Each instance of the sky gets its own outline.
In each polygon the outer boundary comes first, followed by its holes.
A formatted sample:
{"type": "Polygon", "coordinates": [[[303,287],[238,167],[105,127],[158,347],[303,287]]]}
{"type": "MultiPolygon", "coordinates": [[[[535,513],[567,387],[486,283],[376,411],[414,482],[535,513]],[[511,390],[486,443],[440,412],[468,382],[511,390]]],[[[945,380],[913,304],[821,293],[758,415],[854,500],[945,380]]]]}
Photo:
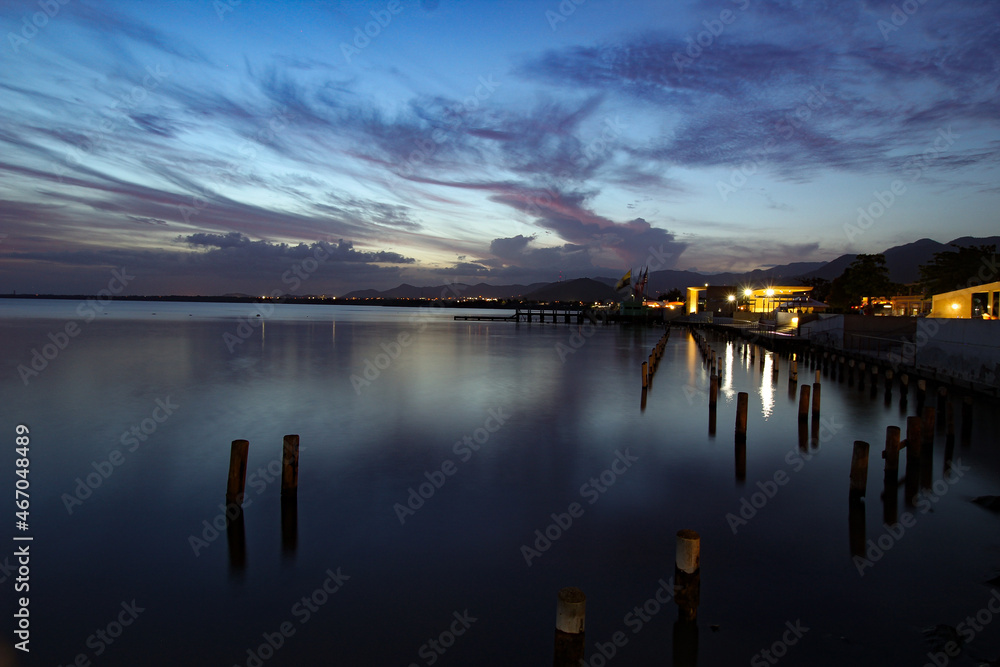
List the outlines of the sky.
{"type": "Polygon", "coordinates": [[[997,234],[1000,205],[1000,4],[993,0],[712,0],[689,2],[589,0],[404,0],[352,2],[0,0],[0,293],[93,293],[111,286],[125,294],[341,294],[354,289],[453,282],[507,284],[623,274],[629,268],[743,271],[792,262],[829,260],[847,252],[876,252],[927,237],[940,241],[997,234]]]}

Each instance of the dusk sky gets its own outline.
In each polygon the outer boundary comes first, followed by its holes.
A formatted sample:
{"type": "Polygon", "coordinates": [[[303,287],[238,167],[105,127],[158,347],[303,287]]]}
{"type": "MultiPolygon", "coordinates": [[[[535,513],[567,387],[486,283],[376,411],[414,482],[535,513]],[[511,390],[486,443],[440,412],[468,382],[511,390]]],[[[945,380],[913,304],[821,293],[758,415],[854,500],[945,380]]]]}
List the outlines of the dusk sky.
{"type": "Polygon", "coordinates": [[[996,0],[615,2],[603,0],[321,2],[112,2],[4,0],[0,6],[0,292],[92,293],[107,286],[116,268],[131,276],[124,294],[290,293],[284,274],[294,263],[320,257],[296,292],[341,294],[352,289],[462,282],[523,283],[589,276],[619,277],[628,267],[739,271],[796,261],[826,261],[846,252],[876,252],[927,236],[936,240],[997,234],[1000,205],[1000,4],[996,0]]]}

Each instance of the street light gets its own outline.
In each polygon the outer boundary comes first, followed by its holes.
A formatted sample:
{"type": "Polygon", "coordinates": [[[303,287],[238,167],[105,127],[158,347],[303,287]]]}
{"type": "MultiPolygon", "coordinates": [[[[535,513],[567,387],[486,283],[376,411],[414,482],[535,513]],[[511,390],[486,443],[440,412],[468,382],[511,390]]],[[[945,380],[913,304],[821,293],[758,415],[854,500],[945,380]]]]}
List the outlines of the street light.
{"type": "Polygon", "coordinates": [[[765,293],[768,298],[768,312],[771,312],[773,303],[773,297],[775,293],[773,289],[768,288],[765,293]]]}

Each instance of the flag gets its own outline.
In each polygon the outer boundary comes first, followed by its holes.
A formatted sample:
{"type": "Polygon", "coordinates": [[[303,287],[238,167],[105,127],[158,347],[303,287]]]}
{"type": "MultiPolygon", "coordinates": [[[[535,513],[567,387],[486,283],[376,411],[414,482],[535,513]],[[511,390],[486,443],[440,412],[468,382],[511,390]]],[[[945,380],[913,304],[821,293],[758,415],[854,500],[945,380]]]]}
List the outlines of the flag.
{"type": "Polygon", "coordinates": [[[615,291],[620,290],[625,287],[630,286],[631,282],[631,269],[629,269],[627,273],[619,280],[615,286],[615,291]]]}
{"type": "Polygon", "coordinates": [[[638,294],[644,294],[648,279],[648,266],[644,273],[638,282],[636,288],[638,294]]]}

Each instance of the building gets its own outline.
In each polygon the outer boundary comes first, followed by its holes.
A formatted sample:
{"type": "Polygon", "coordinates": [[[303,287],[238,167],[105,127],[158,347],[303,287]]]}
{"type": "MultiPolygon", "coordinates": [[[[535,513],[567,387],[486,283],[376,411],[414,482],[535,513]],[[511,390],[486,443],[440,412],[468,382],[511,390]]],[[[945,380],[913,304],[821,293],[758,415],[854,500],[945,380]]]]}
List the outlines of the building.
{"type": "Polygon", "coordinates": [[[980,319],[1000,319],[1000,281],[933,295],[930,317],[937,318],[980,319]]]}
{"type": "Polygon", "coordinates": [[[729,286],[712,286],[707,285],[700,287],[687,287],[687,313],[710,312],[730,317],[737,311],[757,313],[769,313],[777,311],[801,313],[805,314],[826,309],[826,304],[812,300],[809,296],[812,286],[769,286],[757,288],[740,288],[729,286]]]}

